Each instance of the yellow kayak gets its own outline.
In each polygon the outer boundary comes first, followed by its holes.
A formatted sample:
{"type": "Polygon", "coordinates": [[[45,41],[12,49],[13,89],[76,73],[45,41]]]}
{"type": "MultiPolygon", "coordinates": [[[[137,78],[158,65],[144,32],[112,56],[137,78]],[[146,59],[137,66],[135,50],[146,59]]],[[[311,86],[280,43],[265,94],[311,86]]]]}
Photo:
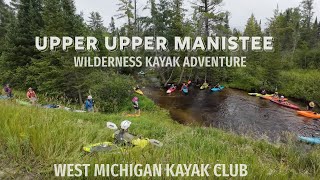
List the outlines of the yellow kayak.
{"type": "Polygon", "coordinates": [[[208,83],[204,83],[200,88],[201,90],[206,89],[210,86],[209,85],[208,83]]]}
{"type": "Polygon", "coordinates": [[[137,114],[128,114],[124,116],[128,117],[139,117],[141,115],[137,114]]]}
{"type": "Polygon", "coordinates": [[[135,90],[137,89],[134,88],[135,93],[142,95],[144,95],[144,93],[139,89],[135,90]]]}

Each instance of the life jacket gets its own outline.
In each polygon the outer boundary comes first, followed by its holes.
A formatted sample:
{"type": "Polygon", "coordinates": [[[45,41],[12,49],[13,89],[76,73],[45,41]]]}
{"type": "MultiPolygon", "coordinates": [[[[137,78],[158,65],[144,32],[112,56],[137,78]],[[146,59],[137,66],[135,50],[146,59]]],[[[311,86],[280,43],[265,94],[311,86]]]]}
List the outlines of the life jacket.
{"type": "Polygon", "coordinates": [[[36,95],[34,91],[30,91],[32,92],[28,91],[27,94],[28,99],[29,98],[33,98],[37,96],[36,95]]]}

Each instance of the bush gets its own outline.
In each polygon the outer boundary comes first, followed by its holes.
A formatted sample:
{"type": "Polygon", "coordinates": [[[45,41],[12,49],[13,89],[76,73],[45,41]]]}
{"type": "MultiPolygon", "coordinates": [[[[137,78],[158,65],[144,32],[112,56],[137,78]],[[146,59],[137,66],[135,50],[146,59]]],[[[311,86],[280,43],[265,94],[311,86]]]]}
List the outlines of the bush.
{"type": "Polygon", "coordinates": [[[320,83],[320,72],[316,70],[292,70],[290,71],[285,71],[281,72],[281,88],[279,89],[281,93],[285,94],[286,96],[293,97],[310,101],[314,101],[320,104],[320,95],[319,91],[320,83]]]}
{"type": "Polygon", "coordinates": [[[132,95],[132,89],[135,81],[129,76],[112,73],[102,72],[92,72],[88,77],[86,81],[90,88],[89,92],[93,95],[96,104],[95,105],[100,111],[105,112],[120,112],[123,108],[127,106],[128,101],[132,95]]]}

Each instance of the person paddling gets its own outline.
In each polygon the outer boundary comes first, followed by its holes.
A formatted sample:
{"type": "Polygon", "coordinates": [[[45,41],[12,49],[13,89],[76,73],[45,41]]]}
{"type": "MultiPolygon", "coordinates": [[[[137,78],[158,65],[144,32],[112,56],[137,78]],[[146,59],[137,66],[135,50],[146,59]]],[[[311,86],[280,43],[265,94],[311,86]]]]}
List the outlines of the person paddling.
{"type": "Polygon", "coordinates": [[[182,89],[187,89],[188,87],[186,83],[183,83],[183,84],[180,91],[184,90],[182,89]]]}
{"type": "Polygon", "coordinates": [[[221,86],[218,82],[217,85],[214,86],[214,88],[218,88],[221,89],[221,86]]]}
{"type": "Polygon", "coordinates": [[[90,94],[87,98],[87,100],[85,102],[85,110],[88,112],[93,112],[94,110],[94,102],[91,95],[90,94]]]}
{"type": "Polygon", "coordinates": [[[138,97],[135,97],[132,99],[133,107],[135,110],[135,114],[139,115],[139,117],[141,112],[140,109],[138,99],[138,97]]]}
{"type": "Polygon", "coordinates": [[[29,88],[27,92],[27,97],[32,104],[33,105],[35,105],[37,100],[37,96],[34,90],[30,87],[29,88]]]}

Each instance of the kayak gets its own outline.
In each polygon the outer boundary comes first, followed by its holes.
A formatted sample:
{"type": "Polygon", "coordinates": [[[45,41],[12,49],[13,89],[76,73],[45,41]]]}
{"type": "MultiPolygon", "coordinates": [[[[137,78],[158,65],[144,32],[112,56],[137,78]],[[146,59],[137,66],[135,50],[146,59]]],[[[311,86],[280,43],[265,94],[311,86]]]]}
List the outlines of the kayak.
{"type": "Polygon", "coordinates": [[[174,87],[172,87],[167,90],[166,93],[169,94],[173,92],[177,89],[176,86],[174,87]]]}
{"type": "Polygon", "coordinates": [[[93,152],[109,151],[114,150],[118,148],[117,146],[110,142],[104,142],[100,143],[97,143],[85,146],[83,148],[84,151],[92,153],[93,152]]]}
{"type": "Polygon", "coordinates": [[[133,90],[138,94],[143,95],[144,94],[139,88],[138,90],[133,90]]]}
{"type": "Polygon", "coordinates": [[[92,153],[92,152],[96,152],[115,151],[113,150],[121,151],[125,151],[131,148],[131,149],[136,147],[141,148],[145,148],[148,144],[153,143],[155,143],[154,140],[150,140],[147,138],[142,138],[144,139],[139,138],[132,140],[131,144],[134,146],[118,146],[115,144],[111,142],[107,142],[97,143],[85,146],[83,148],[84,151],[92,153]]]}
{"type": "Polygon", "coordinates": [[[310,118],[319,119],[320,119],[320,114],[310,111],[297,111],[297,114],[303,116],[310,118]]]}
{"type": "Polygon", "coordinates": [[[200,88],[200,90],[203,90],[208,88],[209,86],[209,84],[208,83],[204,83],[200,88]]]}
{"type": "Polygon", "coordinates": [[[9,97],[7,96],[2,96],[1,94],[0,99],[7,100],[5,99],[9,99],[9,97]]]}
{"type": "Polygon", "coordinates": [[[313,144],[320,144],[320,137],[310,137],[298,136],[300,141],[301,141],[313,144]]]}
{"type": "Polygon", "coordinates": [[[216,92],[218,92],[224,89],[224,86],[220,86],[220,88],[212,88],[211,91],[216,92]]]}
{"type": "Polygon", "coordinates": [[[124,116],[128,117],[139,117],[141,115],[137,114],[128,114],[124,116]]]}
{"type": "Polygon", "coordinates": [[[31,103],[24,101],[16,99],[16,102],[21,105],[27,106],[31,106],[31,103]]]}
{"type": "Polygon", "coordinates": [[[248,95],[253,96],[257,96],[259,97],[266,96],[264,97],[273,96],[273,94],[268,94],[264,95],[259,93],[248,93],[248,95]]]}
{"type": "Polygon", "coordinates": [[[182,91],[184,94],[188,94],[188,88],[183,88],[182,91]]]}
{"type": "MultiPolygon", "coordinates": [[[[275,100],[279,100],[279,98],[274,98],[273,96],[269,96],[264,95],[260,96],[259,97],[263,99],[272,100],[272,99],[275,100]]],[[[289,99],[287,98],[282,99],[286,101],[289,99]]]]}
{"type": "Polygon", "coordinates": [[[271,99],[270,101],[282,106],[293,109],[298,110],[300,110],[300,108],[296,105],[290,103],[286,101],[282,102],[280,102],[277,100],[275,100],[271,99]]]}

